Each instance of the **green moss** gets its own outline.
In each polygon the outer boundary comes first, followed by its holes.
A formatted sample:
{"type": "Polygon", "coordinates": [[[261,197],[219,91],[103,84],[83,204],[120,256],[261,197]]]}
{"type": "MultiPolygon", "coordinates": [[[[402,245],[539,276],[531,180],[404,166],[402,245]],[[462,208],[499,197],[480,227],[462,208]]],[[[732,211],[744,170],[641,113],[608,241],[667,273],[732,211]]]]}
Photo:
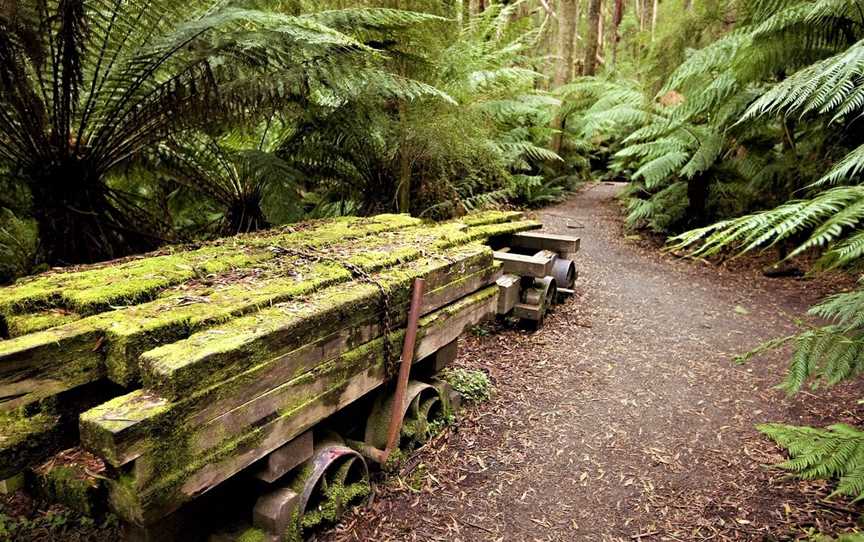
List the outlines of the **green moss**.
{"type": "MultiPolygon", "coordinates": [[[[341,404],[355,397],[343,397],[345,390],[354,379],[361,376],[371,382],[380,382],[386,378],[388,363],[398,357],[398,348],[390,351],[390,360],[385,360],[383,354],[384,337],[379,337],[311,370],[268,392],[268,396],[284,398],[272,418],[265,415],[258,426],[245,428],[238,426],[239,434],[223,433],[214,430],[225,427],[218,422],[200,427],[191,426],[189,420],[204,405],[226,393],[231,394],[235,383],[216,386],[164,408],[154,408],[146,423],[130,425],[137,428],[137,453],[144,453],[149,470],[136,494],[137,509],[128,513],[141,515],[175,507],[188,498],[187,492],[198,490],[197,482],[187,487],[187,480],[206,469],[211,473],[225,469],[228,473],[239,466],[231,462],[256,448],[276,430],[288,437],[287,430],[299,432],[309,427],[302,416],[313,406],[324,404],[341,404]]],[[[124,405],[122,409],[113,407],[103,410],[108,419],[103,422],[86,415],[82,417],[82,436],[86,437],[85,422],[92,420],[107,429],[117,428],[115,418],[128,419],[137,417],[136,411],[124,405]]],[[[468,302],[453,304],[468,310],[471,304],[485,301],[491,293],[484,291],[468,297],[468,302]]],[[[392,344],[399,344],[405,332],[399,329],[388,336],[392,344]]],[[[454,313],[451,306],[440,311],[442,319],[454,313]]],[[[439,322],[438,318],[425,319],[430,325],[439,322]]],[[[487,289],[494,295],[495,287],[487,289]]]]}
{"type": "MultiPolygon", "coordinates": [[[[344,283],[318,291],[277,308],[264,310],[197,333],[184,340],[156,348],[143,354],[140,359],[146,386],[168,397],[175,397],[222,382],[237,375],[239,370],[262,365],[295,351],[297,359],[302,357],[299,350],[345,328],[357,329],[379,323],[380,293],[376,286],[366,283],[344,283]]],[[[461,282],[477,279],[478,273],[453,281],[454,273],[450,262],[428,257],[394,271],[388,270],[375,276],[379,284],[391,291],[389,303],[393,325],[397,326],[407,315],[408,294],[414,277],[425,276],[430,285],[440,284],[440,289],[428,292],[432,297],[439,291],[459,286],[461,282]]],[[[478,267],[492,264],[491,255],[487,248],[476,245],[457,254],[467,273],[478,267]]],[[[348,346],[359,345],[365,335],[358,331],[357,338],[348,340],[348,346]]],[[[482,270],[483,275],[490,274],[492,267],[482,270]]],[[[300,370],[309,369],[298,361],[300,370]]]]}
{"type": "Polygon", "coordinates": [[[45,412],[39,412],[29,416],[20,409],[9,411],[0,411],[0,448],[5,449],[10,448],[21,444],[34,435],[42,433],[53,428],[57,420],[57,417],[45,412]]]}
{"type": "Polygon", "coordinates": [[[406,458],[405,454],[399,447],[394,447],[387,459],[387,460],[381,467],[384,472],[393,473],[398,472],[406,458]]]}
{"type": "Polygon", "coordinates": [[[59,465],[37,474],[37,483],[38,491],[45,500],[54,503],[59,503],[82,515],[92,516],[98,507],[99,491],[100,487],[99,480],[86,474],[83,467],[78,465],[59,465]]]}
{"type": "Polygon", "coordinates": [[[253,528],[249,528],[244,531],[237,537],[236,542],[267,542],[269,539],[268,535],[263,531],[259,529],[253,528]]]}
{"type": "Polygon", "coordinates": [[[441,249],[445,249],[475,241],[485,241],[491,238],[542,228],[542,223],[526,220],[521,221],[484,225],[474,227],[470,227],[465,231],[456,233],[449,235],[435,243],[435,247],[441,249]]]}
{"type": "Polygon", "coordinates": [[[161,290],[196,277],[222,273],[228,270],[261,266],[274,259],[277,254],[267,249],[272,246],[286,246],[290,248],[318,248],[377,233],[418,225],[421,221],[404,215],[383,215],[372,218],[348,218],[297,226],[297,230],[289,233],[274,231],[228,239],[198,249],[136,259],[118,264],[110,264],[75,272],[54,272],[22,281],[12,286],[0,289],[0,315],[14,315],[52,307],[59,307],[86,314],[93,314],[107,310],[114,306],[132,305],[154,299],[161,290]]]}
{"type": "Polygon", "coordinates": [[[459,221],[471,227],[484,225],[518,221],[523,217],[523,213],[518,211],[502,211],[493,210],[489,211],[482,211],[469,214],[459,219],[459,221]]]}
{"type": "Polygon", "coordinates": [[[45,311],[22,315],[8,316],[7,321],[10,337],[17,337],[56,327],[80,319],[81,315],[63,310],[47,310],[45,311]]]}
{"type": "Polygon", "coordinates": [[[0,412],[0,479],[8,478],[39,461],[55,447],[55,443],[59,435],[58,417],[47,410],[33,413],[27,413],[22,409],[15,409],[10,411],[0,412]]]}

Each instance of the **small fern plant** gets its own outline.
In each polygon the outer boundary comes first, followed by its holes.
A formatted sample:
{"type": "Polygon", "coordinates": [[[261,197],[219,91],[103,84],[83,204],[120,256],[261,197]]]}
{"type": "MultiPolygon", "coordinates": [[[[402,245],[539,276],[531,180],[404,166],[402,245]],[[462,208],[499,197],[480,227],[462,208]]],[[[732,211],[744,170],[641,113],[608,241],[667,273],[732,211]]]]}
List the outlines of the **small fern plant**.
{"type": "Polygon", "coordinates": [[[841,495],[851,497],[856,501],[864,498],[864,432],[845,424],[836,424],[824,429],[791,426],[778,424],[764,424],[756,428],[789,452],[790,458],[778,466],[806,479],[824,479],[839,478],[839,483],[831,496],[841,495]]]}

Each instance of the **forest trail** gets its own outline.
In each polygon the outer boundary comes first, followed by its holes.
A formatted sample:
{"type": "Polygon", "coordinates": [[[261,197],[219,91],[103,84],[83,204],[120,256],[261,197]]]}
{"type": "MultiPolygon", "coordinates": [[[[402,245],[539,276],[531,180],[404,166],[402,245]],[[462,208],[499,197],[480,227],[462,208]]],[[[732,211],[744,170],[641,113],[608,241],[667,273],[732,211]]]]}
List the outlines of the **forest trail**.
{"type": "Polygon", "coordinates": [[[349,516],[341,526],[321,538],[329,540],[503,540],[550,541],[761,540],[767,532],[784,539],[823,522],[843,523],[851,518],[840,505],[834,509],[813,503],[829,491],[824,483],[789,481],[764,466],[782,457],[752,426],[769,421],[819,424],[826,420],[860,422],[862,411],[851,388],[834,388],[829,408],[806,392],[791,400],[772,388],[782,378],[787,354],[779,352],[740,367],[731,359],[766,339],[794,332],[793,318],[823,294],[823,284],[809,280],[764,278],[755,266],[734,269],[672,258],[621,231],[621,213],[614,198],[621,185],[601,183],[592,185],[564,203],[537,213],[549,231],[582,236],[582,249],[576,260],[580,274],[575,298],[560,306],[540,331],[532,334],[508,328],[463,340],[459,364],[488,370],[498,392],[491,402],[468,410],[456,430],[439,436],[381,488],[370,506],[349,516]]]}

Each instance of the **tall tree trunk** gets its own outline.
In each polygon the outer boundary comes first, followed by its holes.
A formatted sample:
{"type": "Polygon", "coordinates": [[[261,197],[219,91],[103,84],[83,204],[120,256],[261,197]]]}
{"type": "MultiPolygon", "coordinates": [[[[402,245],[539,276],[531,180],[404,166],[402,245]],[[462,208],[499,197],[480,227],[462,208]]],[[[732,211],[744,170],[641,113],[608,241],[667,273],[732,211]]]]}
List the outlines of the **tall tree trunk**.
{"type": "Polygon", "coordinates": [[[400,139],[399,158],[399,171],[397,191],[397,208],[399,213],[410,213],[411,201],[412,161],[407,144],[407,106],[403,100],[399,105],[399,117],[401,133],[400,139]]]}
{"type": "Polygon", "coordinates": [[[617,62],[617,53],[618,47],[621,37],[619,31],[620,24],[623,17],[624,7],[624,0],[615,0],[615,5],[612,19],[611,50],[611,62],[610,66],[614,68],[617,62]]]}
{"type": "Polygon", "coordinates": [[[653,3],[651,17],[651,37],[652,43],[655,39],[656,30],[658,7],[658,0],[653,0],[653,3]]]}
{"type": "Polygon", "coordinates": [[[483,0],[469,0],[469,12],[472,17],[480,14],[483,10],[483,0]]]}
{"type": "MultiPolygon", "coordinates": [[[[559,23],[556,68],[553,83],[555,88],[566,84],[572,79],[575,38],[578,14],[578,0],[560,0],[558,14],[559,23]]],[[[551,149],[556,153],[560,152],[562,141],[563,117],[558,113],[553,120],[552,127],[556,132],[553,136],[551,143],[551,149]]]]}
{"type": "Polygon", "coordinates": [[[582,74],[588,76],[593,76],[596,71],[600,19],[602,4],[602,0],[589,0],[589,5],[587,15],[587,31],[585,39],[585,53],[582,74]]]}

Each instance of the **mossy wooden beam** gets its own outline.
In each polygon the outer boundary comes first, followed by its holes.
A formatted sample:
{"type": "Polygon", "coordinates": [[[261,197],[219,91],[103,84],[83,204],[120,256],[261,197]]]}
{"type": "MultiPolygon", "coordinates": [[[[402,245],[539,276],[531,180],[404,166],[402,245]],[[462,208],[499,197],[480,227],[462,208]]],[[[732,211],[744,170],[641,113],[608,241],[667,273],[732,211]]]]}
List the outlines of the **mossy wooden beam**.
{"type": "Polygon", "coordinates": [[[0,342],[0,411],[6,411],[55,394],[60,391],[96,380],[105,376],[102,350],[105,334],[93,321],[81,320],[58,327],[0,342]]]}
{"type": "MultiPolygon", "coordinates": [[[[186,340],[159,348],[142,356],[149,392],[132,392],[124,404],[122,398],[81,415],[82,442],[118,467],[137,457],[155,437],[180,425],[199,425],[312,369],[319,364],[380,335],[380,293],[376,285],[361,283],[334,287],[320,291],[291,305],[272,309],[196,334],[186,340]],[[167,406],[172,399],[179,402],[167,406]]],[[[425,277],[431,289],[424,299],[423,312],[435,310],[495,281],[501,270],[491,259],[491,251],[486,246],[472,245],[448,254],[455,262],[438,257],[431,257],[400,268],[379,273],[375,278],[391,292],[391,326],[404,326],[411,283],[415,277],[425,277]]]]}
{"type": "MultiPolygon", "coordinates": [[[[289,247],[300,250],[318,249],[347,241],[421,225],[421,220],[405,215],[385,215],[365,218],[347,217],[297,225],[287,231],[272,231],[224,239],[194,250],[168,249],[171,253],[141,257],[117,263],[100,264],[80,271],[56,271],[21,281],[15,285],[0,289],[0,319],[50,308],[59,308],[86,315],[102,312],[114,306],[125,306],[152,300],[161,290],[197,277],[220,273],[233,269],[242,269],[264,264],[275,257],[270,247],[289,247]]],[[[517,220],[520,213],[491,211],[466,216],[463,220],[452,223],[468,227],[490,225],[517,220]]]]}
{"type": "MultiPolygon", "coordinates": [[[[141,524],[156,521],[189,500],[207,491],[308,429],[318,422],[382,384],[388,377],[382,346],[383,338],[379,338],[293,379],[275,390],[218,417],[193,432],[188,440],[158,443],[165,448],[156,449],[136,461],[134,472],[113,483],[111,501],[117,513],[125,520],[141,524]],[[275,412],[275,416],[268,416],[251,425],[247,423],[249,416],[256,418],[262,409],[275,412]],[[184,453],[183,446],[208,448],[206,454],[184,453]],[[233,437],[224,429],[233,427],[242,430],[233,437]]],[[[495,314],[497,303],[497,288],[493,286],[480,291],[421,319],[417,353],[432,352],[439,345],[451,342],[468,327],[495,314]]],[[[389,337],[395,344],[401,340],[403,332],[399,331],[389,337]]],[[[391,352],[393,362],[399,352],[391,352]]]]}
{"type": "Polygon", "coordinates": [[[476,241],[485,241],[489,239],[542,228],[542,223],[529,220],[522,220],[514,222],[496,223],[467,228],[466,230],[448,235],[435,243],[435,248],[444,249],[476,241]]]}
{"type": "Polygon", "coordinates": [[[495,235],[534,228],[536,223],[524,221],[465,228],[453,223],[429,227],[408,228],[372,237],[360,243],[350,241],[330,246],[329,251],[351,266],[351,271],[336,260],[324,259],[316,263],[295,256],[284,263],[291,276],[243,282],[213,289],[203,285],[179,290],[146,303],[95,315],[36,333],[0,342],[0,378],[11,372],[30,371],[29,378],[44,373],[52,374],[52,367],[62,365],[76,370],[80,366],[88,369],[93,378],[100,376],[97,366],[104,359],[109,378],[122,385],[130,385],[138,380],[138,355],[153,347],[179,340],[199,330],[334,284],[352,281],[354,267],[369,272],[415,260],[433,248],[450,248],[495,235]]]}
{"type": "Polygon", "coordinates": [[[25,468],[38,462],[43,458],[47,450],[53,450],[55,441],[59,438],[60,425],[58,416],[45,412],[37,412],[29,415],[19,409],[12,412],[0,413],[0,479],[10,478],[25,468]]]}
{"type": "Polygon", "coordinates": [[[198,249],[140,258],[114,264],[104,264],[81,271],[48,273],[0,290],[0,316],[7,317],[53,307],[63,308],[84,314],[93,314],[107,310],[112,306],[136,304],[153,299],[161,290],[196,277],[260,265],[274,258],[270,246],[290,246],[297,249],[314,249],[378,233],[419,225],[422,221],[405,215],[380,215],[369,218],[344,218],[304,225],[291,232],[269,231],[260,234],[232,237],[198,249]]]}
{"type": "Polygon", "coordinates": [[[7,322],[9,338],[13,338],[29,334],[59,326],[80,319],[81,315],[70,311],[55,309],[51,309],[43,311],[18,315],[8,317],[7,322]]]}
{"type": "Polygon", "coordinates": [[[252,314],[195,334],[186,339],[145,352],[140,358],[145,387],[169,398],[176,398],[218,383],[251,367],[277,358],[296,349],[314,345],[321,350],[322,355],[343,350],[351,344],[361,344],[380,334],[382,299],[380,287],[388,291],[387,302],[391,325],[398,328],[407,318],[408,296],[413,278],[421,276],[427,280],[429,292],[424,298],[423,315],[496,280],[497,268],[487,247],[475,246],[452,253],[450,257],[459,260],[457,266],[442,258],[426,258],[400,268],[398,272],[379,272],[373,278],[378,284],[358,282],[335,285],[281,306],[252,314]],[[321,339],[330,339],[319,345],[321,339]]]}
{"type": "Polygon", "coordinates": [[[483,211],[470,213],[457,220],[462,223],[470,227],[480,226],[508,222],[514,222],[522,220],[524,214],[520,211],[500,211],[492,210],[490,211],[483,211]]]}

